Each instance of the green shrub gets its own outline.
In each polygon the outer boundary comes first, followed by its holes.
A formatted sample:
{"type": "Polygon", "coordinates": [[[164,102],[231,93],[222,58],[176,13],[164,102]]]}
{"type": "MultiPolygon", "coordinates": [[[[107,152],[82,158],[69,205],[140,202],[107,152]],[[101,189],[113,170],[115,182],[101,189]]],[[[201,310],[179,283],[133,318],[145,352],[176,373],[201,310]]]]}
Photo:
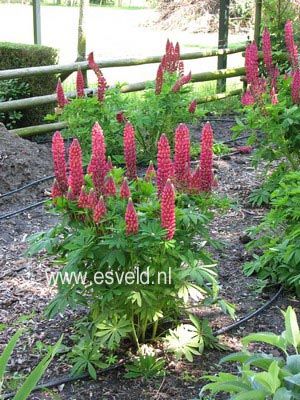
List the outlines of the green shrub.
{"type": "MultiPolygon", "coordinates": [[[[0,42],[0,70],[12,69],[39,66],[43,66],[57,64],[57,50],[50,47],[6,42],[0,42]]],[[[15,84],[15,91],[21,90],[23,84],[28,84],[30,89],[30,97],[46,95],[54,93],[56,88],[57,78],[54,74],[42,75],[44,76],[31,77],[15,80],[20,83],[19,90],[15,84]]],[[[53,110],[53,106],[49,105],[44,105],[33,108],[29,108],[23,111],[22,126],[26,126],[35,125],[41,123],[45,114],[49,113],[53,110]]]]}

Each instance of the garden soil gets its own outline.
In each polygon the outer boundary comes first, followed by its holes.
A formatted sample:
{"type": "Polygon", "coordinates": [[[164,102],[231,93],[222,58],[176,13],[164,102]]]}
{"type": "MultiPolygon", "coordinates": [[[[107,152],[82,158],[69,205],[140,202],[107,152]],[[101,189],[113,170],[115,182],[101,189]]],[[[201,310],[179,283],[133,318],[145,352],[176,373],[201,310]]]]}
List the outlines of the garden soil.
{"type": "MultiPolygon", "coordinates": [[[[26,328],[10,360],[9,371],[14,376],[5,392],[11,392],[18,379],[29,373],[42,357],[43,352],[36,347],[37,341],[53,345],[63,333],[65,345],[70,345],[73,331],[72,325],[85,310],[74,311],[68,310],[64,315],[59,314],[52,320],[43,319],[43,311],[55,293],[55,288],[48,286],[46,276],[52,269],[49,258],[27,257],[24,254],[28,245],[27,240],[30,235],[51,228],[56,222],[58,217],[45,211],[44,205],[8,218],[1,218],[5,215],[23,207],[49,198],[52,181],[47,181],[0,200],[0,324],[7,324],[6,328],[0,332],[0,353],[15,331],[22,326],[26,328]],[[33,313],[29,319],[15,325],[19,318],[33,313]]],[[[129,380],[124,378],[125,370],[124,366],[100,374],[96,381],[88,379],[60,385],[51,389],[63,400],[162,399],[183,400],[196,398],[201,388],[206,381],[200,378],[204,375],[217,373],[220,368],[217,364],[220,358],[230,351],[237,351],[241,349],[241,338],[250,332],[265,331],[281,332],[283,328],[283,318],[280,311],[289,305],[298,306],[299,302],[286,292],[283,293],[272,306],[246,323],[220,337],[220,342],[228,346],[228,350],[206,349],[203,355],[195,357],[192,363],[174,360],[170,354],[166,355],[166,376],[148,381],[141,379],[129,380]]],[[[238,154],[214,159],[214,171],[219,183],[215,190],[236,202],[236,207],[216,216],[210,228],[212,236],[223,244],[223,250],[218,251],[211,249],[218,268],[219,278],[222,285],[221,296],[235,305],[237,318],[241,318],[261,306],[273,296],[277,288],[260,293],[256,292],[257,286],[256,278],[247,278],[242,274],[242,264],[251,258],[244,247],[248,239],[245,229],[259,223],[267,210],[260,208],[251,208],[247,197],[253,189],[258,187],[263,178],[262,171],[253,169],[250,154],[238,154]]],[[[2,125],[0,131],[0,193],[3,194],[30,182],[53,174],[53,170],[50,144],[38,144],[9,134],[2,125]]],[[[234,117],[229,116],[222,118],[210,118],[216,141],[230,140],[232,133],[230,129],[234,124],[234,117]]],[[[41,381],[47,381],[67,376],[71,368],[63,355],[59,355],[51,364],[41,381]]],[[[194,309],[201,318],[207,317],[214,331],[233,322],[217,308],[212,312],[194,309]]],[[[199,140],[204,121],[190,127],[194,140],[199,140]]],[[[38,392],[31,395],[30,399],[51,399],[51,393],[38,392]]],[[[255,349],[261,351],[270,349],[258,344],[255,349]]],[[[127,356],[128,347],[120,353],[120,358],[127,356]]],[[[246,143],[242,140],[231,145],[237,146],[246,143]]],[[[219,399],[226,399],[220,395],[219,399]]]]}

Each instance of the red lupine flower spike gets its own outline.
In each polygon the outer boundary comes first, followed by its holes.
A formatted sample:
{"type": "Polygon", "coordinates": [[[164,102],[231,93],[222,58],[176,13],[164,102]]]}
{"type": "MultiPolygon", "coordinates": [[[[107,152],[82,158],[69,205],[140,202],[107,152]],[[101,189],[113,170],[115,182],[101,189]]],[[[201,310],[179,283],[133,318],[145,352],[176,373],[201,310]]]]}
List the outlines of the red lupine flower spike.
{"type": "Polygon", "coordinates": [[[114,180],[112,176],[108,176],[105,182],[105,194],[108,198],[110,196],[115,196],[116,194],[116,185],[114,180]]]}
{"type": "Polygon", "coordinates": [[[101,127],[97,121],[93,126],[92,133],[92,154],[90,162],[88,168],[88,174],[91,174],[94,187],[96,193],[99,196],[104,193],[104,183],[106,175],[108,171],[106,160],[106,150],[103,132],[101,127]]]}
{"type": "Polygon", "coordinates": [[[126,175],[129,180],[136,180],[137,178],[136,161],[135,138],[135,134],[134,129],[130,122],[127,122],[124,129],[124,153],[127,170],[126,175]]]}
{"type": "Polygon", "coordinates": [[[62,136],[59,131],[56,131],[52,138],[52,153],[54,165],[54,169],[57,182],[61,192],[64,194],[66,193],[68,188],[67,173],[67,169],[65,157],[65,152],[64,141],[62,136]]]}
{"type": "Polygon", "coordinates": [[[129,187],[127,178],[125,177],[121,186],[120,191],[120,197],[123,198],[130,198],[131,196],[130,188],[129,187]]]}
{"type": "Polygon", "coordinates": [[[157,165],[157,193],[158,197],[161,197],[164,187],[168,179],[172,179],[174,176],[174,167],[170,157],[170,148],[168,140],[163,133],[158,142],[157,165]]]}
{"type": "Polygon", "coordinates": [[[94,210],[98,202],[98,198],[94,190],[92,188],[88,196],[87,201],[87,207],[91,209],[92,210],[94,210]]]}
{"type": "Polygon", "coordinates": [[[175,141],[174,164],[174,168],[176,183],[180,187],[188,187],[190,182],[185,180],[186,165],[190,166],[190,141],[189,130],[185,124],[180,124],[176,130],[175,135],[175,141]]]}
{"type": "Polygon", "coordinates": [[[189,113],[194,114],[196,110],[197,106],[197,101],[195,98],[190,104],[188,110],[189,113]]]}
{"type": "Polygon", "coordinates": [[[131,198],[129,198],[125,214],[126,232],[127,235],[137,233],[138,231],[138,216],[137,214],[131,198]]]}
{"type": "Polygon", "coordinates": [[[268,76],[272,79],[273,78],[274,70],[272,55],[271,40],[269,32],[267,28],[265,27],[263,32],[262,41],[262,45],[264,62],[268,76]]]}
{"type": "Polygon", "coordinates": [[[84,183],[83,178],[82,157],[82,153],[80,145],[77,139],[74,139],[70,147],[69,152],[69,166],[70,174],[68,180],[68,186],[70,187],[70,191],[69,198],[72,199],[76,199],[80,195],[81,189],[84,183]]]}
{"type": "Polygon", "coordinates": [[[63,194],[59,185],[56,179],[55,179],[52,186],[52,190],[51,192],[54,205],[55,204],[57,204],[57,199],[58,197],[62,197],[63,194]]]}
{"type": "Polygon", "coordinates": [[[256,43],[253,41],[252,43],[247,46],[245,54],[245,62],[246,76],[247,82],[249,85],[255,83],[256,83],[257,80],[259,76],[258,59],[258,51],[256,43]]]}
{"type": "Polygon", "coordinates": [[[293,28],[292,24],[290,20],[287,20],[287,21],[285,25],[285,40],[287,51],[289,54],[289,59],[293,70],[299,69],[298,68],[298,55],[297,46],[295,46],[293,32],[293,28]]]}
{"type": "Polygon", "coordinates": [[[292,100],[293,104],[300,104],[300,74],[299,69],[296,69],[296,70],[293,75],[292,85],[291,89],[292,95],[292,100]]]}
{"type": "Polygon", "coordinates": [[[66,99],[63,88],[61,82],[60,78],[59,77],[57,85],[56,90],[57,101],[59,108],[63,109],[65,105],[66,104],[70,104],[70,102],[66,99]]]}
{"type": "Polygon", "coordinates": [[[156,177],[156,172],[154,167],[153,164],[152,160],[150,160],[150,162],[145,174],[145,179],[146,181],[150,181],[151,179],[155,179],[156,177]]]}
{"type": "Polygon", "coordinates": [[[189,192],[192,194],[200,194],[201,188],[201,175],[199,166],[198,166],[195,171],[192,175],[190,181],[190,185],[189,192]]]}
{"type": "Polygon", "coordinates": [[[204,127],[202,131],[201,145],[200,164],[200,178],[201,176],[200,189],[203,191],[207,192],[211,191],[213,184],[214,179],[212,170],[213,160],[213,154],[212,150],[213,142],[213,131],[209,122],[207,122],[204,127]]]}
{"type": "Polygon", "coordinates": [[[181,87],[186,84],[190,82],[192,75],[190,71],[189,74],[182,77],[173,85],[172,90],[174,93],[178,92],[181,87]]]}
{"type": "Polygon", "coordinates": [[[99,76],[103,76],[103,75],[99,67],[94,60],[94,56],[92,51],[88,56],[88,63],[90,67],[95,73],[98,79],[99,76]]]}
{"type": "Polygon", "coordinates": [[[242,93],[241,101],[244,106],[246,106],[254,104],[255,102],[254,96],[252,94],[250,90],[245,91],[247,92],[242,93]]]}
{"type": "Polygon", "coordinates": [[[105,218],[107,211],[106,206],[102,195],[99,200],[94,209],[94,213],[93,218],[96,223],[101,223],[104,218],[105,218]]]}
{"type": "Polygon", "coordinates": [[[82,187],[81,190],[78,200],[78,207],[83,209],[84,208],[88,207],[89,203],[89,200],[88,195],[84,187],[82,187]]]}
{"type": "Polygon", "coordinates": [[[155,94],[158,95],[161,93],[163,81],[163,69],[161,64],[160,64],[157,71],[156,80],[155,94]]]}
{"type": "Polygon", "coordinates": [[[85,96],[84,87],[84,78],[81,70],[79,66],[78,68],[76,81],[76,85],[77,97],[79,98],[83,98],[85,96]]]}
{"type": "Polygon", "coordinates": [[[127,118],[123,115],[125,111],[121,110],[123,111],[119,111],[116,115],[116,120],[120,123],[122,123],[127,122],[127,118]]]}
{"type": "Polygon", "coordinates": [[[162,194],[161,205],[161,224],[162,228],[167,230],[167,235],[165,239],[170,240],[174,237],[176,223],[175,212],[175,195],[174,188],[169,178],[166,183],[162,194]]]}

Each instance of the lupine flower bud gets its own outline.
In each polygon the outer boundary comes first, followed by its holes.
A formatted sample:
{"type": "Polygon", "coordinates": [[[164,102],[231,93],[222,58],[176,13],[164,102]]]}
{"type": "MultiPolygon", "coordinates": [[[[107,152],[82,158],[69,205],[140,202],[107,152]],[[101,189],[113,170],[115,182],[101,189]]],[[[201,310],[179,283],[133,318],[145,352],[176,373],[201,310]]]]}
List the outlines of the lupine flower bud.
{"type": "Polygon", "coordinates": [[[158,95],[161,93],[163,81],[163,69],[161,64],[160,64],[157,71],[156,80],[155,94],[158,95]]]}
{"type": "Polygon", "coordinates": [[[126,175],[127,176],[129,180],[137,180],[136,159],[135,140],[135,136],[134,129],[130,122],[127,122],[124,129],[124,153],[127,170],[126,175]]]}
{"type": "Polygon", "coordinates": [[[99,200],[94,209],[94,213],[93,218],[96,223],[101,223],[107,212],[107,211],[103,197],[102,195],[99,200]]]}
{"type": "Polygon", "coordinates": [[[213,184],[214,179],[212,170],[213,160],[213,154],[212,150],[213,142],[213,132],[210,124],[207,122],[202,131],[201,145],[200,164],[200,178],[201,176],[200,189],[203,191],[207,192],[211,191],[213,184]]]}
{"type": "Polygon", "coordinates": [[[88,63],[90,67],[95,73],[97,77],[102,76],[102,73],[98,65],[95,63],[94,58],[93,52],[91,52],[90,54],[89,52],[88,59],[88,63]]]}
{"type": "Polygon", "coordinates": [[[65,105],[66,104],[70,104],[70,102],[66,99],[63,88],[61,82],[61,81],[59,78],[56,89],[57,102],[60,109],[63,109],[65,105]]]}
{"type": "Polygon", "coordinates": [[[256,82],[259,76],[258,59],[258,51],[256,43],[253,41],[252,43],[247,46],[245,54],[245,61],[246,77],[248,84],[252,84],[256,82]]]}
{"type": "Polygon", "coordinates": [[[101,77],[98,77],[98,87],[97,92],[98,100],[99,102],[103,102],[105,97],[105,93],[108,87],[105,78],[103,76],[99,76],[101,77]]]}
{"type": "Polygon", "coordinates": [[[273,86],[270,92],[271,102],[273,104],[278,104],[278,99],[276,91],[274,87],[273,86]]]}
{"type": "Polygon", "coordinates": [[[130,198],[131,196],[131,194],[127,179],[126,177],[125,177],[121,186],[120,191],[120,197],[123,198],[130,198]]]}
{"type": "Polygon", "coordinates": [[[77,139],[74,139],[70,147],[69,152],[69,166],[70,174],[68,180],[68,185],[71,189],[69,197],[74,200],[80,195],[81,189],[84,183],[83,180],[82,156],[82,153],[80,145],[77,139]]]}
{"type": "Polygon", "coordinates": [[[58,203],[54,200],[57,199],[58,197],[62,197],[63,194],[59,185],[56,179],[55,179],[53,183],[52,188],[51,195],[52,193],[52,198],[54,201],[54,204],[58,203]]]}
{"type": "Polygon", "coordinates": [[[162,134],[158,142],[157,165],[157,193],[158,197],[161,197],[164,187],[168,179],[172,179],[174,175],[174,167],[170,157],[170,148],[168,140],[164,134],[162,134]]]}
{"type": "Polygon", "coordinates": [[[66,193],[68,188],[67,175],[67,169],[65,157],[65,152],[64,141],[59,131],[56,131],[52,138],[52,153],[54,165],[54,169],[57,183],[63,195],[66,193]]]}
{"type": "Polygon", "coordinates": [[[88,196],[87,203],[87,207],[91,209],[92,210],[94,210],[98,202],[98,198],[94,190],[92,188],[88,196]]]}
{"type": "Polygon", "coordinates": [[[190,164],[190,143],[189,130],[185,124],[180,124],[176,130],[175,135],[175,141],[174,164],[174,171],[175,175],[176,183],[180,187],[184,188],[189,186],[189,181],[185,181],[186,175],[185,177],[186,168],[186,164],[189,168],[190,164]]]}
{"type": "Polygon", "coordinates": [[[148,181],[149,181],[156,178],[156,172],[154,167],[153,164],[152,160],[150,160],[149,165],[146,171],[145,176],[145,180],[148,181]]]}
{"type": "Polygon", "coordinates": [[[78,200],[78,207],[83,209],[84,208],[88,207],[89,203],[89,197],[84,187],[82,187],[80,193],[78,200]]]}
{"type": "Polygon", "coordinates": [[[247,92],[242,93],[241,101],[244,106],[246,106],[254,104],[255,102],[254,96],[252,94],[250,90],[245,91],[247,92]]]}
{"type": "Polygon", "coordinates": [[[119,111],[116,115],[116,120],[120,123],[122,123],[127,122],[127,118],[123,115],[125,111],[119,111]]]}
{"type": "Polygon", "coordinates": [[[114,180],[112,176],[108,176],[105,182],[105,194],[108,198],[110,196],[115,196],[116,194],[116,185],[114,180]]]}
{"type": "Polygon", "coordinates": [[[174,188],[170,180],[168,179],[163,190],[161,202],[161,224],[162,228],[167,230],[167,235],[165,239],[170,240],[174,237],[176,223],[175,212],[175,195],[174,188]]]}
{"type": "Polygon", "coordinates": [[[137,214],[131,198],[129,198],[125,214],[126,232],[127,235],[138,232],[138,216],[137,214]]]}
{"type": "Polygon", "coordinates": [[[181,87],[186,84],[190,82],[192,75],[190,71],[189,74],[182,77],[173,85],[172,90],[174,93],[178,92],[181,87]]]}
{"type": "Polygon", "coordinates": [[[84,87],[84,78],[81,70],[79,66],[78,68],[76,81],[76,85],[77,97],[79,98],[83,98],[85,96],[84,87]]]}
{"type": "Polygon", "coordinates": [[[292,99],[293,104],[300,104],[300,73],[298,67],[293,75],[292,85],[291,89],[292,99]]]}
{"type": "Polygon", "coordinates": [[[246,146],[242,147],[238,147],[237,146],[236,151],[238,151],[243,154],[250,154],[252,152],[253,148],[250,146],[246,146]]]}
{"type": "Polygon", "coordinates": [[[189,193],[192,194],[200,194],[201,188],[201,175],[199,166],[198,165],[195,171],[192,175],[190,181],[189,193]]]}
{"type": "Polygon", "coordinates": [[[105,178],[108,170],[106,162],[106,151],[104,137],[102,129],[97,121],[93,126],[92,133],[92,154],[90,162],[88,166],[88,174],[91,174],[93,183],[94,184],[94,188],[98,196],[103,194],[105,178]]]}
{"type": "Polygon", "coordinates": [[[197,101],[196,99],[192,101],[189,106],[188,111],[189,113],[194,114],[196,110],[197,106],[197,101]]]}
{"type": "Polygon", "coordinates": [[[178,72],[180,77],[183,77],[184,75],[184,65],[183,61],[179,61],[178,66],[178,72]]]}
{"type": "Polygon", "coordinates": [[[111,158],[112,157],[108,156],[107,161],[106,168],[107,166],[107,172],[108,172],[114,169],[111,158]]]}
{"type": "Polygon", "coordinates": [[[293,70],[298,69],[298,55],[297,46],[295,46],[293,32],[292,22],[288,19],[285,25],[285,40],[287,51],[289,54],[289,59],[293,70]]]}

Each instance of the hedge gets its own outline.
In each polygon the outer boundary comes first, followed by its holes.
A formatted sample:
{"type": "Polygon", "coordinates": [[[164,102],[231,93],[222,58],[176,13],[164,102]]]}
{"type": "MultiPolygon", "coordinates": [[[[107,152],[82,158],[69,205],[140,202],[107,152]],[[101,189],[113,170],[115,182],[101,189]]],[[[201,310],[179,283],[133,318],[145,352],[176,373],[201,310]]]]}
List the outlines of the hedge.
{"type": "MultiPolygon", "coordinates": [[[[57,64],[58,56],[58,51],[53,48],[45,46],[5,42],[0,42],[0,70],[20,68],[26,67],[52,65],[57,64]]],[[[54,93],[57,82],[57,76],[53,74],[48,74],[46,75],[18,80],[21,82],[27,82],[29,85],[30,97],[45,95],[54,93]]],[[[40,124],[46,114],[53,111],[53,106],[49,105],[45,105],[33,108],[22,111],[23,115],[22,119],[18,122],[17,126],[20,127],[40,124]]]]}

